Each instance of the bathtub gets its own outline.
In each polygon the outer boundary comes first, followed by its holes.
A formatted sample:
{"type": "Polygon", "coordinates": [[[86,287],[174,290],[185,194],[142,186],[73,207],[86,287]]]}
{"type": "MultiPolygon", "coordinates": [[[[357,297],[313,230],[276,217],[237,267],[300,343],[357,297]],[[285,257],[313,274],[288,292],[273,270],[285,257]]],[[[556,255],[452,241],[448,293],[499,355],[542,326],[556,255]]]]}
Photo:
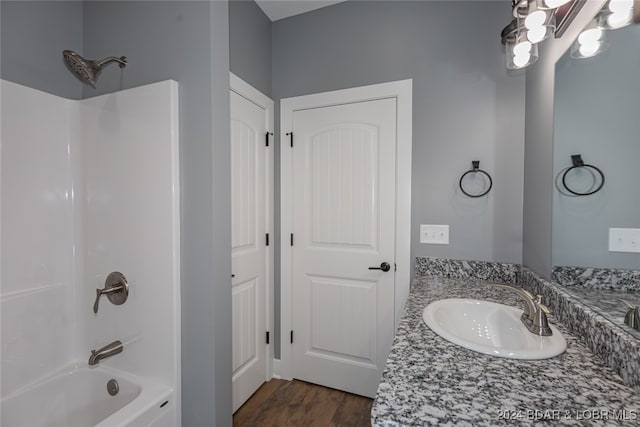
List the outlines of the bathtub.
{"type": "Polygon", "coordinates": [[[174,426],[174,394],[172,389],[131,375],[102,366],[90,368],[85,365],[74,365],[55,374],[35,384],[20,390],[1,400],[1,427],[149,427],[174,426]],[[114,378],[119,384],[119,391],[114,397],[107,392],[107,382],[114,378]]]}

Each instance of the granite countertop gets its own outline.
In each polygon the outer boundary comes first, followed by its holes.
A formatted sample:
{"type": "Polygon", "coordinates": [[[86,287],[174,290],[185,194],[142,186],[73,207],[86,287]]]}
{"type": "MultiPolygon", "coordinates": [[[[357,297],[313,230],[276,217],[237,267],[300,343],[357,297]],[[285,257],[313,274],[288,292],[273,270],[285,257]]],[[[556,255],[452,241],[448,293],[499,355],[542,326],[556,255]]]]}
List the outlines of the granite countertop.
{"type": "Polygon", "coordinates": [[[454,279],[438,277],[418,277],[412,284],[404,315],[398,327],[372,409],[372,422],[373,426],[482,425],[490,426],[519,423],[540,425],[552,423],[579,425],[640,425],[640,393],[630,387],[563,326],[550,317],[550,322],[558,328],[566,338],[568,346],[565,353],[552,359],[532,361],[497,358],[465,349],[443,339],[430,330],[422,321],[422,310],[432,301],[455,297],[482,299],[522,307],[518,296],[508,291],[487,287],[485,282],[475,279],[454,279]]]}
{"type": "Polygon", "coordinates": [[[591,307],[618,327],[635,337],[640,339],[640,332],[633,329],[625,324],[624,321],[628,308],[623,301],[626,301],[633,305],[640,305],[640,292],[605,289],[596,289],[580,287],[565,287],[564,290],[585,305],[591,307]]]}

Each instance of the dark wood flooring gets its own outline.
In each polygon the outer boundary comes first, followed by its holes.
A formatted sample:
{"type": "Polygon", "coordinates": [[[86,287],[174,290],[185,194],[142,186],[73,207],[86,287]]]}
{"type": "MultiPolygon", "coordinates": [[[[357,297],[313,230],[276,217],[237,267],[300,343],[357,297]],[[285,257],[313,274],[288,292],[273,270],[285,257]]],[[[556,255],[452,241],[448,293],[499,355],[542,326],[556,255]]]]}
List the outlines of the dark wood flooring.
{"type": "Polygon", "coordinates": [[[283,427],[310,426],[327,427],[332,426],[339,427],[370,427],[370,413],[373,400],[368,398],[296,380],[289,381],[273,379],[261,386],[254,394],[233,416],[233,427],[283,427]]]}

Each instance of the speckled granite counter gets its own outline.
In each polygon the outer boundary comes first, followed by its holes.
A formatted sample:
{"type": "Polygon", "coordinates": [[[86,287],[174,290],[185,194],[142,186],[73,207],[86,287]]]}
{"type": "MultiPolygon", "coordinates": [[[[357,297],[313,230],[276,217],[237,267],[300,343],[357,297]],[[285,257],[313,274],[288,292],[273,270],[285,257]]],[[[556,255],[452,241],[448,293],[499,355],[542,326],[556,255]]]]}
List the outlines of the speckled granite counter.
{"type": "Polygon", "coordinates": [[[538,361],[522,361],[497,358],[470,351],[449,342],[432,332],[422,321],[422,311],[431,301],[456,297],[483,299],[521,307],[518,297],[507,291],[487,287],[483,282],[476,279],[452,279],[437,277],[420,277],[413,282],[405,313],[399,325],[372,410],[372,422],[373,426],[480,425],[492,426],[517,423],[540,424],[556,423],[579,425],[640,425],[640,394],[632,389],[563,326],[550,317],[550,321],[562,331],[568,343],[567,351],[556,358],[538,361]]]}
{"type": "Polygon", "coordinates": [[[624,319],[628,309],[624,302],[626,301],[634,305],[640,305],[640,292],[635,292],[631,291],[627,292],[616,290],[600,289],[596,289],[577,287],[568,287],[563,289],[583,304],[594,309],[598,313],[613,323],[611,324],[618,327],[640,340],[640,332],[633,329],[624,323],[624,319]]]}

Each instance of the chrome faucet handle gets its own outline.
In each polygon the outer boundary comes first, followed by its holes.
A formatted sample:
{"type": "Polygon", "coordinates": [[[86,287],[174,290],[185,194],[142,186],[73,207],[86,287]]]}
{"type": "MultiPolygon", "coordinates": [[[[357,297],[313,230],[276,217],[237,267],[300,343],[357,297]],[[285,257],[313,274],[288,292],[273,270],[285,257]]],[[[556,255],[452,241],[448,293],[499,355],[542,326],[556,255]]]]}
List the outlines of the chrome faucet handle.
{"type": "Polygon", "coordinates": [[[117,272],[113,272],[108,275],[103,289],[96,289],[96,298],[93,307],[94,314],[98,313],[100,297],[103,295],[107,295],[108,300],[115,305],[122,305],[128,298],[129,289],[126,277],[121,273],[117,272]]]}
{"type": "Polygon", "coordinates": [[[542,301],[542,297],[541,295],[537,295],[535,301],[538,308],[543,311],[546,315],[550,315],[551,314],[551,310],[543,304],[542,305],[541,299],[542,301]]]}
{"type": "Polygon", "coordinates": [[[640,306],[632,304],[627,301],[623,300],[628,307],[628,310],[625,316],[624,323],[628,326],[636,330],[640,331],[640,306]]]}

